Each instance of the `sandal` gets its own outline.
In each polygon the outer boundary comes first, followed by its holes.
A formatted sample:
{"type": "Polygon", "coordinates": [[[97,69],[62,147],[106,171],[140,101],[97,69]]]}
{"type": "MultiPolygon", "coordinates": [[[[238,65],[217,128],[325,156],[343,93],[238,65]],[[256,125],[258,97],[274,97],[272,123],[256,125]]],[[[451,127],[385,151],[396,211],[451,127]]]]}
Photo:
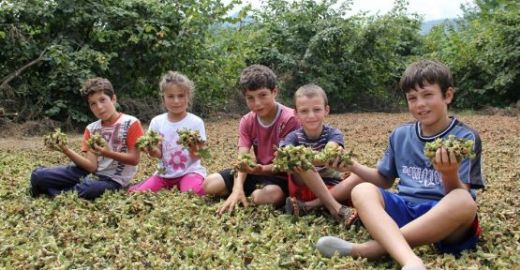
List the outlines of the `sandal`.
{"type": "Polygon", "coordinates": [[[252,196],[250,196],[246,198],[247,201],[250,207],[251,205],[252,207],[256,206],[256,204],[252,196]]]}
{"type": "Polygon", "coordinates": [[[344,205],[342,205],[339,210],[336,216],[334,217],[338,220],[337,221],[344,225],[347,228],[354,224],[359,224],[360,220],[357,211],[353,208],[348,207],[344,205]]]}
{"type": "Polygon", "coordinates": [[[309,211],[306,207],[303,201],[301,201],[293,197],[287,197],[286,200],[284,208],[286,214],[291,215],[298,217],[306,215],[310,212],[309,211]]]}

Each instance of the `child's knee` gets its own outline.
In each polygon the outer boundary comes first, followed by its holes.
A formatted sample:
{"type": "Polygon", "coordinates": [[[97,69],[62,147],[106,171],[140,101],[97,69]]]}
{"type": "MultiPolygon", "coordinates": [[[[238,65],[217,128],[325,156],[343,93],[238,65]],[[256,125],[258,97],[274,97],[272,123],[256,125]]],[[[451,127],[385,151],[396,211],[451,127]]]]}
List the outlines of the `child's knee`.
{"type": "Polygon", "coordinates": [[[206,195],[205,191],[203,187],[203,183],[202,183],[199,185],[193,186],[191,189],[191,191],[199,196],[203,196],[206,195]]]}
{"type": "Polygon", "coordinates": [[[285,200],[285,195],[283,191],[279,186],[275,185],[268,185],[263,188],[254,190],[251,194],[251,198],[254,203],[262,202],[263,201],[267,201],[275,205],[281,205],[285,200]]]}
{"type": "Polygon", "coordinates": [[[359,206],[362,202],[366,201],[368,197],[373,197],[374,195],[378,195],[379,191],[378,187],[370,183],[364,182],[354,186],[351,192],[351,199],[352,203],[355,207],[359,206]]]}
{"type": "Polygon", "coordinates": [[[450,196],[451,199],[450,202],[454,207],[451,208],[453,209],[458,209],[466,213],[472,217],[476,214],[478,208],[477,204],[471,195],[469,191],[459,188],[461,189],[456,189],[451,191],[447,196],[450,196]]]}
{"type": "Polygon", "coordinates": [[[202,182],[202,191],[204,194],[217,195],[222,195],[225,193],[226,189],[224,181],[220,175],[221,174],[212,174],[208,176],[202,182]]]}
{"type": "Polygon", "coordinates": [[[181,192],[191,192],[200,196],[201,196],[205,195],[204,186],[204,179],[201,177],[195,176],[189,177],[191,178],[181,180],[179,184],[179,188],[181,192]]]}
{"type": "Polygon", "coordinates": [[[37,185],[39,181],[43,178],[43,167],[39,167],[35,169],[34,169],[31,174],[30,181],[33,186],[37,185]]]}
{"type": "Polygon", "coordinates": [[[133,185],[129,187],[128,188],[128,192],[132,193],[137,192],[139,192],[144,191],[140,188],[140,184],[136,184],[134,185],[133,185]]]}
{"type": "Polygon", "coordinates": [[[212,179],[208,177],[203,181],[202,185],[203,189],[207,194],[209,190],[210,192],[211,184],[212,179]]]}
{"type": "Polygon", "coordinates": [[[93,200],[100,196],[104,193],[105,190],[97,187],[88,182],[83,182],[83,183],[76,185],[75,189],[78,194],[79,197],[85,199],[89,200],[93,200]]]}
{"type": "Polygon", "coordinates": [[[39,167],[35,169],[34,169],[31,174],[31,181],[38,181],[38,179],[40,179],[42,174],[43,168],[44,167],[39,167]]]}
{"type": "Polygon", "coordinates": [[[79,197],[85,199],[89,200],[93,200],[102,195],[103,192],[99,192],[99,191],[87,188],[77,188],[76,190],[77,192],[79,197]]]}

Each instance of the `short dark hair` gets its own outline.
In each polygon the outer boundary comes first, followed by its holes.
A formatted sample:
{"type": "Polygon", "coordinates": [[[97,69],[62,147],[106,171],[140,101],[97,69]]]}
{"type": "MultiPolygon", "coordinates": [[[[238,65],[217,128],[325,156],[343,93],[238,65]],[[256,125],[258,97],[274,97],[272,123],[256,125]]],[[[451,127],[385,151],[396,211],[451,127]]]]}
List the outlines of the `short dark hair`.
{"type": "Polygon", "coordinates": [[[416,62],[409,65],[403,74],[400,81],[400,87],[404,94],[405,94],[412,90],[415,90],[418,85],[421,88],[423,88],[425,84],[438,84],[444,97],[448,88],[453,87],[453,79],[450,71],[447,66],[440,62],[429,60],[421,60],[416,62]]]}
{"type": "Polygon", "coordinates": [[[107,79],[99,77],[95,77],[87,80],[84,82],[82,87],[80,91],[82,97],[86,100],[88,100],[88,97],[96,93],[101,91],[107,95],[111,98],[114,96],[114,90],[112,85],[110,81],[107,79]]]}
{"type": "Polygon", "coordinates": [[[262,88],[266,88],[272,90],[276,89],[277,80],[276,76],[272,70],[266,66],[262,65],[255,64],[247,67],[241,72],[239,83],[239,88],[243,95],[247,91],[254,91],[262,88]]]}

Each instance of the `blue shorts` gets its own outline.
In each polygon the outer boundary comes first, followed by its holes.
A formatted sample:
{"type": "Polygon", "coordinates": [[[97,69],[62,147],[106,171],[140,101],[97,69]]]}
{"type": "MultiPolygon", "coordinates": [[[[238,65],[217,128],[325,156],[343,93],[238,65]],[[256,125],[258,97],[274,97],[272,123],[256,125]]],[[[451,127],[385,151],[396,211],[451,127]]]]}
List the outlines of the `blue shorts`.
{"type": "MultiPolygon", "coordinates": [[[[385,210],[397,224],[400,228],[403,226],[424,214],[436,205],[439,201],[431,201],[420,203],[411,202],[396,194],[383,189],[379,189],[383,197],[385,206],[385,210]]],[[[460,243],[452,244],[448,244],[441,241],[434,244],[438,251],[444,253],[450,253],[457,256],[458,255],[465,250],[475,249],[481,233],[478,217],[475,217],[472,227],[464,238],[460,243]]]]}

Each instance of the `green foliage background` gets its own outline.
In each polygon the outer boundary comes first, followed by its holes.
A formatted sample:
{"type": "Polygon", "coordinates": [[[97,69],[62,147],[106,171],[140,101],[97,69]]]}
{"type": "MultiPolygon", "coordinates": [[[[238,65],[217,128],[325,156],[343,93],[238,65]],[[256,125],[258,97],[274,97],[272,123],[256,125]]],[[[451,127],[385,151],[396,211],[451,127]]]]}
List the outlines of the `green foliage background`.
{"type": "Polygon", "coordinates": [[[518,102],[520,95],[520,2],[509,0],[477,0],[466,6],[462,17],[436,27],[427,35],[420,35],[422,18],[406,11],[407,1],[396,0],[393,9],[387,14],[371,16],[364,15],[346,16],[352,1],[276,0],[264,1],[261,8],[253,10],[248,6],[232,12],[240,1],[203,0],[199,1],[125,0],[76,1],[70,0],[1,0],[0,5],[0,106],[19,113],[15,120],[19,122],[49,118],[70,127],[80,127],[93,118],[77,94],[82,81],[90,76],[103,76],[111,80],[124,110],[145,122],[162,110],[157,94],[159,77],[168,70],[179,70],[195,81],[197,88],[193,111],[204,116],[216,111],[241,112],[244,108],[235,86],[241,69],[252,63],[261,63],[273,68],[279,76],[282,101],[291,104],[292,93],[301,85],[311,82],[321,85],[327,91],[333,112],[360,111],[396,111],[403,105],[397,83],[406,65],[419,58],[437,59],[447,63],[453,71],[458,93],[455,107],[461,109],[478,109],[488,106],[506,107],[518,102]]]}

